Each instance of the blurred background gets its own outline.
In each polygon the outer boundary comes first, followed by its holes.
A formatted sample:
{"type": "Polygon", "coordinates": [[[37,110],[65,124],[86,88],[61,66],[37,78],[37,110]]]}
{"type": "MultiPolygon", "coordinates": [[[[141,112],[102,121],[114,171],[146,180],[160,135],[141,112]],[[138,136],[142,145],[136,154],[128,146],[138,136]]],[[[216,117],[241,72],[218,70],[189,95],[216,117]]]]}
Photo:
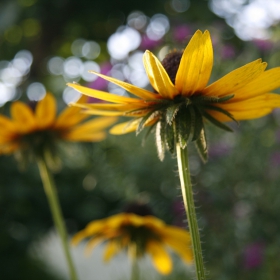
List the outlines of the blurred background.
{"type": "MultiPolygon", "coordinates": [[[[87,72],[93,70],[127,81],[140,87],[150,86],[141,61],[143,53],[148,48],[161,59],[172,49],[185,47],[192,34],[198,29],[210,31],[215,51],[214,69],[210,79],[215,80],[230,71],[260,57],[269,64],[268,68],[280,66],[280,2],[276,0],[151,0],[147,1],[117,0],[90,1],[86,0],[1,0],[0,5],[0,114],[8,114],[11,101],[18,99],[25,101],[41,100],[48,90],[56,95],[60,110],[78,97],[77,93],[66,87],[66,83],[75,81],[90,87],[122,95],[128,94],[124,90],[87,72]]],[[[239,279],[249,280],[278,279],[280,272],[279,260],[280,248],[280,110],[275,110],[272,115],[253,121],[243,122],[238,126],[233,126],[235,133],[223,132],[208,124],[209,160],[207,164],[203,164],[190,143],[190,164],[206,266],[210,279],[222,280],[239,279]]],[[[153,137],[149,137],[143,146],[143,135],[130,134],[123,136],[108,136],[104,142],[90,144],[63,144],[61,157],[64,165],[55,175],[56,182],[63,211],[70,235],[81,229],[91,220],[103,218],[119,212],[127,202],[137,199],[149,203],[155,215],[170,224],[185,227],[185,221],[175,159],[168,155],[162,163],[158,160],[153,137]]],[[[36,165],[31,164],[21,171],[13,157],[0,156],[0,263],[1,279],[64,279],[57,262],[50,265],[52,255],[45,250],[53,246],[42,245],[54,226],[36,165]]],[[[175,274],[157,279],[181,279],[175,274]]],[[[120,272],[115,272],[117,279],[125,279],[120,272]]],[[[91,273],[91,279],[102,279],[91,273]]]]}

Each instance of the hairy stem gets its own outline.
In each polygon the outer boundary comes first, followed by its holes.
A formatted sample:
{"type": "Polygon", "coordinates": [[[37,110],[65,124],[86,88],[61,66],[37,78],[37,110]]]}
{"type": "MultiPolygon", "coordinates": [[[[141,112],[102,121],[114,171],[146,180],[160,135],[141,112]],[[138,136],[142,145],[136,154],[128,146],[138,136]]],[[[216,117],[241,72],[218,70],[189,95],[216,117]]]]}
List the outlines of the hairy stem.
{"type": "Polygon", "coordinates": [[[188,163],[187,148],[183,149],[181,148],[179,143],[177,143],[176,148],[179,173],[180,180],[181,184],[181,188],[184,204],[185,209],[188,221],[188,224],[192,242],[194,258],[194,262],[197,280],[204,280],[206,279],[205,275],[205,271],[203,261],[202,253],[201,244],[198,226],[195,210],[190,174],[188,163]]]}

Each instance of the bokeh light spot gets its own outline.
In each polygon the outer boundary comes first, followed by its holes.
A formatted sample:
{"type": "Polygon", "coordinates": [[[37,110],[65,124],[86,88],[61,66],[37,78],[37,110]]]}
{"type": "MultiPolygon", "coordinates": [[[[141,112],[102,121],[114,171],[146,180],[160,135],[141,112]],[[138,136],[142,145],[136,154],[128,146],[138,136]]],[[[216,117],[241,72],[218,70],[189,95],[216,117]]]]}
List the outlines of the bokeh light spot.
{"type": "Polygon", "coordinates": [[[30,84],[27,89],[27,95],[30,100],[34,101],[38,101],[42,99],[43,99],[46,94],[46,90],[43,84],[39,83],[40,82],[37,82],[30,84]]]}

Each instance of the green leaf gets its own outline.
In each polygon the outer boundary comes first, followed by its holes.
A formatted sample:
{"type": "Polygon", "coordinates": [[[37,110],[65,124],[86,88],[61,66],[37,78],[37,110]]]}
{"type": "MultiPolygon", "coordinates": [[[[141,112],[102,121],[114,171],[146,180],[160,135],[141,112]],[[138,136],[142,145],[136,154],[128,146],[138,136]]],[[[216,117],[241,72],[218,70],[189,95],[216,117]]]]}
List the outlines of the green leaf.
{"type": "Polygon", "coordinates": [[[192,141],[196,141],[200,135],[201,131],[203,128],[203,120],[201,112],[195,107],[192,107],[191,110],[193,110],[194,118],[193,134],[192,141]]]}
{"type": "Polygon", "coordinates": [[[197,138],[195,142],[198,153],[199,154],[201,158],[204,163],[207,162],[208,158],[208,154],[207,143],[206,138],[205,131],[204,127],[203,127],[198,138],[197,138]]]}
{"type": "Polygon", "coordinates": [[[175,146],[174,132],[173,125],[169,125],[167,122],[165,125],[165,139],[166,145],[168,149],[171,153],[172,154],[174,154],[175,146]]]}
{"type": "Polygon", "coordinates": [[[202,111],[203,116],[212,123],[218,127],[224,130],[231,132],[233,132],[233,131],[230,127],[223,123],[219,121],[213,117],[205,111],[202,111]]]}
{"type": "Polygon", "coordinates": [[[175,104],[171,106],[169,106],[166,110],[166,120],[169,125],[171,125],[178,111],[180,106],[182,105],[180,104],[175,104]]]}
{"type": "Polygon", "coordinates": [[[155,136],[156,140],[156,145],[159,159],[162,161],[163,161],[165,153],[165,133],[164,124],[166,124],[162,121],[158,121],[156,125],[156,132],[155,136]]]}

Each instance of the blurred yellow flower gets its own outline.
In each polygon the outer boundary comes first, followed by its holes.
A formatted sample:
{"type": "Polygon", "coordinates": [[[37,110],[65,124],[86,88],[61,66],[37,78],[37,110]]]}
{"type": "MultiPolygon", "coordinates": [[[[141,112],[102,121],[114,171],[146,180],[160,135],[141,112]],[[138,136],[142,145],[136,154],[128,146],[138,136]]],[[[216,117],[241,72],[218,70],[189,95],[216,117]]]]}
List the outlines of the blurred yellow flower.
{"type": "Polygon", "coordinates": [[[196,142],[203,159],[207,158],[207,150],[204,127],[204,118],[221,128],[231,130],[224,122],[253,119],[269,114],[273,109],[280,106],[280,95],[270,92],[280,86],[280,67],[275,68],[265,71],[267,64],[258,59],[243,66],[233,71],[207,86],[212,71],[213,61],[213,49],[209,31],[202,33],[199,29],[193,36],[184,51],[172,51],[161,63],[148,49],[144,54],[143,58],[144,66],[154,92],[146,90],[119,80],[91,71],[95,74],[109,81],[118,85],[139,98],[124,97],[84,87],[78,84],[68,83],[69,86],[86,95],[108,101],[102,104],[73,104],[85,109],[89,113],[97,115],[134,117],[132,121],[115,125],[110,131],[113,134],[122,134],[134,131],[140,132],[144,127],[157,125],[156,134],[159,154],[162,154],[166,146],[172,153],[176,142],[184,149],[189,138],[196,142]]]}
{"type": "Polygon", "coordinates": [[[151,215],[143,216],[137,215],[133,213],[121,213],[108,218],[94,221],[88,224],[85,229],[77,233],[72,240],[72,244],[76,245],[86,238],[90,238],[86,247],[86,254],[89,255],[95,246],[103,242],[107,242],[103,258],[105,262],[110,260],[122,250],[126,250],[129,256],[134,260],[148,254],[151,256],[154,267],[162,274],[169,274],[172,270],[172,260],[168,253],[168,248],[170,248],[182,258],[186,263],[191,264],[193,259],[190,236],[188,232],[178,227],[166,225],[163,221],[151,215]]]}
{"type": "MultiPolygon", "coordinates": [[[[38,150],[48,148],[54,148],[52,146],[56,140],[76,141],[101,141],[106,137],[105,128],[113,124],[117,119],[113,117],[102,117],[83,122],[89,115],[81,113],[79,108],[75,107],[68,107],[56,118],[56,102],[54,96],[48,92],[44,99],[38,102],[34,110],[30,106],[19,101],[16,101],[11,104],[11,119],[3,115],[0,115],[0,154],[9,154],[19,150],[22,151],[30,149],[36,153],[38,150]]],[[[82,97],[79,102],[85,102],[85,98],[82,97]]]]}

